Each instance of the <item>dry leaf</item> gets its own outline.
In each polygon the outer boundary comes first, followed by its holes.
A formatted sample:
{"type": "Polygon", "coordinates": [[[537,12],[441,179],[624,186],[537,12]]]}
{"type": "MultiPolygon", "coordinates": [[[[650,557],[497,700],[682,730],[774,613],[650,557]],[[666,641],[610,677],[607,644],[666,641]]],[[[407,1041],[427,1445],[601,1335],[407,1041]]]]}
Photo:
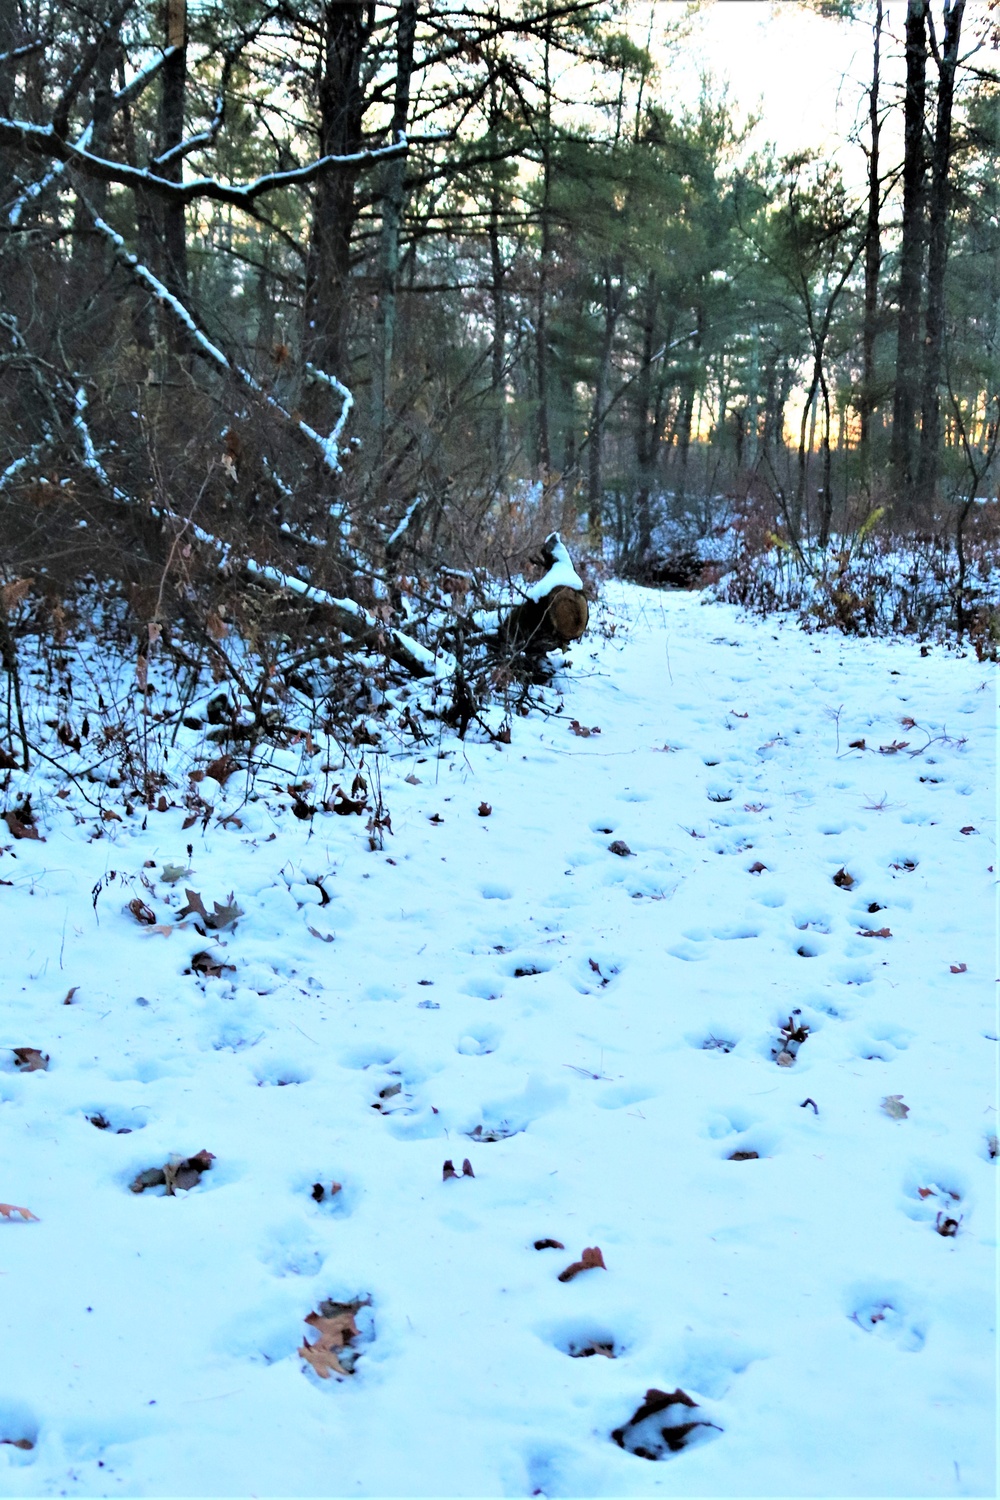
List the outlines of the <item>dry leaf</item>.
{"type": "Polygon", "coordinates": [[[950,965],[950,972],[954,974],[964,973],[967,972],[967,964],[963,962],[950,965]]]}
{"type": "Polygon", "coordinates": [[[201,951],[192,956],[190,971],[209,977],[221,977],[226,970],[235,972],[235,966],[221,961],[206,951],[201,951]]]}
{"type": "Polygon", "coordinates": [[[130,1191],[139,1194],[151,1187],[166,1186],[166,1196],[174,1196],[177,1190],[188,1190],[199,1182],[203,1172],[210,1169],[215,1158],[213,1153],[203,1149],[189,1158],[173,1157],[161,1167],[147,1169],[139,1173],[130,1184],[130,1191]]]}
{"type": "Polygon", "coordinates": [[[422,784],[420,778],[411,773],[404,778],[405,782],[412,785],[418,785],[422,784]]]}
{"type": "Polygon", "coordinates": [[[189,916],[199,916],[207,928],[217,931],[222,930],[233,923],[245,913],[235,902],[231,891],[227,903],[213,902],[213,913],[208,912],[199,893],[186,887],[187,904],[178,912],[178,922],[189,916]]]}
{"type": "Polygon", "coordinates": [[[881,938],[883,939],[892,937],[891,931],[887,926],[876,930],[870,929],[859,929],[857,935],[869,938],[881,938]]]}
{"type": "Polygon", "coordinates": [[[559,1282],[569,1282],[582,1272],[588,1269],[597,1268],[606,1268],[600,1247],[586,1247],[582,1253],[580,1260],[565,1268],[558,1276],[559,1282]]]}
{"type": "Polygon", "coordinates": [[[539,1251],[545,1249],[565,1249],[564,1243],[550,1237],[546,1237],[534,1241],[534,1250],[539,1251]]]}
{"type": "Polygon", "coordinates": [[[0,1216],[9,1220],[16,1214],[24,1221],[38,1221],[38,1217],[33,1212],[26,1208],[15,1205],[0,1202],[0,1216]]]}
{"type": "Polygon", "coordinates": [[[28,1072],[48,1069],[49,1059],[48,1055],[33,1047],[16,1047],[12,1049],[15,1059],[16,1065],[22,1072],[28,1072]]]}
{"type": "Polygon", "coordinates": [[[221,787],[226,781],[237,768],[237,762],[231,754],[225,753],[205,767],[205,776],[214,779],[221,787]]]}
{"type": "Polygon", "coordinates": [[[609,851],[620,857],[632,856],[633,852],[624,840],[614,840],[608,847],[609,851]]]}
{"type": "Polygon", "coordinates": [[[492,810],[492,805],[485,801],[483,801],[479,804],[478,811],[478,815],[483,818],[491,816],[492,810]]]}
{"type": "Polygon", "coordinates": [[[356,1313],[365,1302],[340,1303],[324,1300],[320,1305],[320,1311],[311,1313],[303,1320],[320,1335],[315,1343],[304,1343],[297,1351],[321,1378],[326,1379],[332,1374],[347,1376],[352,1374],[355,1355],[350,1348],[351,1341],[361,1333],[356,1324],[356,1313]],[[346,1352],[347,1362],[343,1362],[346,1352]]]}
{"type": "Polygon", "coordinates": [[[0,597],[5,611],[10,611],[28,595],[33,579],[17,579],[0,587],[0,597]]]}
{"type": "Polygon", "coordinates": [[[442,1181],[458,1180],[458,1174],[455,1169],[452,1159],[446,1159],[443,1165],[442,1181]]]}
{"type": "Polygon", "coordinates": [[[128,909],[140,924],[149,927],[156,925],[156,916],[152,909],[140,898],[136,897],[128,903],[128,909]]]}
{"type": "Polygon", "coordinates": [[[850,742],[849,747],[860,750],[866,750],[866,742],[864,738],[860,738],[860,739],[850,742]]]}
{"type": "Polygon", "coordinates": [[[643,1402],[624,1426],[611,1432],[611,1437],[619,1446],[638,1456],[655,1461],[664,1457],[667,1452],[675,1453],[682,1450],[690,1433],[698,1427],[717,1427],[714,1423],[699,1420],[671,1421],[649,1425],[643,1432],[639,1430],[648,1419],[656,1417],[674,1407],[697,1409],[698,1404],[679,1388],[670,1394],[655,1388],[649,1388],[643,1402]]]}
{"type": "Polygon", "coordinates": [[[895,740],[888,745],[883,745],[879,747],[879,753],[884,754],[894,754],[907,747],[909,742],[905,741],[901,742],[895,740]]]}
{"type": "Polygon", "coordinates": [[[63,1004],[68,1005],[72,1004],[74,998],[80,987],[76,985],[69,989],[64,999],[63,1004]]]}
{"type": "Polygon", "coordinates": [[[852,889],[856,882],[854,877],[849,874],[842,866],[832,878],[835,885],[840,888],[848,890],[852,889]]]}
{"type": "Polygon", "coordinates": [[[31,839],[43,841],[37,829],[31,821],[24,821],[24,808],[16,811],[12,810],[3,814],[3,818],[10,832],[16,840],[31,839]]]}
{"type": "Polygon", "coordinates": [[[768,867],[759,860],[753,863],[748,869],[748,873],[758,875],[766,871],[768,867]]]}
{"type": "Polygon", "coordinates": [[[905,1119],[909,1113],[909,1107],[903,1103],[901,1095],[892,1095],[884,1097],[881,1103],[881,1107],[885,1113],[894,1119],[905,1119]]]}
{"type": "Polygon", "coordinates": [[[335,788],[332,802],[328,801],[325,805],[328,811],[331,810],[338,815],[345,816],[353,814],[362,814],[367,808],[367,799],[363,796],[352,799],[339,786],[335,788]]]}
{"type": "Polygon", "coordinates": [[[974,833],[977,831],[975,827],[971,825],[967,825],[960,829],[960,833],[964,835],[969,835],[974,833]]]}
{"type": "Polygon", "coordinates": [[[601,733],[600,726],[585,727],[577,720],[573,718],[570,722],[570,727],[573,733],[579,737],[587,738],[601,733]]]}

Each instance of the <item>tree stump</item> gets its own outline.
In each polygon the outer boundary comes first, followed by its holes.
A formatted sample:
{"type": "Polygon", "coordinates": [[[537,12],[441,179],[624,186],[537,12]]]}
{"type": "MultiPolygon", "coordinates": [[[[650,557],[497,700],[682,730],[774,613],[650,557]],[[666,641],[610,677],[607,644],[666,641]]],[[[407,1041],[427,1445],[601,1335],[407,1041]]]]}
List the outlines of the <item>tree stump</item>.
{"type": "Polygon", "coordinates": [[[526,600],[511,610],[501,628],[501,635],[507,646],[539,652],[570,644],[583,636],[589,622],[589,608],[581,580],[574,568],[569,554],[557,531],[546,537],[541,558],[548,567],[544,576],[528,590],[526,600]]]}

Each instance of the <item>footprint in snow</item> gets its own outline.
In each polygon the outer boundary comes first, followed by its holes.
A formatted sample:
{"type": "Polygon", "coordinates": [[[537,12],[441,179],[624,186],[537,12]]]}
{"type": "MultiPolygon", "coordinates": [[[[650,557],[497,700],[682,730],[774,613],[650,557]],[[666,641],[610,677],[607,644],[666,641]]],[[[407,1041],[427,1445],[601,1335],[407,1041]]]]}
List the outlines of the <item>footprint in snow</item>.
{"type": "Polygon", "coordinates": [[[899,1282],[872,1279],[850,1287],[844,1299],[847,1315],[852,1322],[865,1333],[893,1343],[906,1352],[918,1352],[923,1349],[926,1341],[928,1322],[915,1296],[899,1282]]]}
{"type": "Polygon", "coordinates": [[[0,1455],[4,1455],[8,1463],[21,1465],[32,1462],[31,1456],[38,1443],[39,1423],[31,1408],[19,1399],[0,1396],[0,1455]]]}

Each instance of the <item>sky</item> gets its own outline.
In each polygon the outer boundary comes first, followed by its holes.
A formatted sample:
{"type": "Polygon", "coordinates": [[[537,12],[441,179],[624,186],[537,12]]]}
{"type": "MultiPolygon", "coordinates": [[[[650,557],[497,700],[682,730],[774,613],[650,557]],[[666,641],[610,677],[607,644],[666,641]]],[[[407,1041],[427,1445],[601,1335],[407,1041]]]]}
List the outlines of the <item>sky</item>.
{"type": "MultiPolygon", "coordinates": [[[[696,102],[702,73],[711,73],[717,85],[728,84],[730,98],[740,115],[759,114],[762,119],[753,139],[756,146],[772,141],[782,155],[810,147],[828,151],[834,146],[848,184],[857,188],[863,185],[865,164],[861,150],[846,141],[865,106],[864,93],[871,71],[872,28],[868,21],[848,22],[823,18],[792,0],[772,4],[765,0],[711,0],[697,9],[690,22],[690,34],[675,54],[662,45],[667,23],[681,16],[685,7],[658,0],[652,6],[653,46],[661,59],[661,80],[664,97],[688,104],[696,102]]],[[[901,75],[896,44],[888,38],[884,44],[886,86],[901,75]]],[[[901,27],[904,5],[899,3],[886,5],[889,33],[901,27]]]]}

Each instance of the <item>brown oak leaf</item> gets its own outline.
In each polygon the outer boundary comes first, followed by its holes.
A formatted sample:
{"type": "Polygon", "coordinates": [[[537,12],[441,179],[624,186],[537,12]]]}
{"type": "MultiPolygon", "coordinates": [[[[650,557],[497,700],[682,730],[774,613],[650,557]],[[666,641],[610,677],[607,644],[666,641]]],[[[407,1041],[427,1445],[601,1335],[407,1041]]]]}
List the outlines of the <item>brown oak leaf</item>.
{"type": "Polygon", "coordinates": [[[891,930],[887,926],[879,929],[858,929],[858,935],[869,938],[880,938],[884,939],[892,936],[891,930]]]}
{"type": "Polygon", "coordinates": [[[16,1065],[20,1071],[25,1072],[48,1069],[49,1061],[48,1055],[33,1047],[16,1047],[11,1049],[14,1055],[16,1065]]]}
{"type": "Polygon", "coordinates": [[[19,1206],[0,1202],[0,1216],[9,1220],[16,1214],[24,1221],[38,1221],[38,1217],[29,1209],[19,1206]]]}
{"type": "Polygon", "coordinates": [[[311,1312],[305,1319],[306,1324],[317,1331],[319,1336],[314,1343],[303,1343],[298,1351],[320,1378],[327,1379],[332,1375],[348,1376],[353,1373],[354,1352],[350,1349],[351,1341],[360,1334],[356,1321],[356,1314],[364,1302],[339,1303],[325,1300],[320,1303],[320,1312],[311,1312]],[[342,1362],[347,1352],[347,1363],[342,1362]]]}
{"type": "Polygon", "coordinates": [[[558,1276],[559,1282],[569,1282],[583,1271],[594,1268],[603,1268],[607,1270],[600,1247],[584,1247],[580,1260],[565,1268],[558,1276]]]}
{"type": "Polygon", "coordinates": [[[841,867],[832,878],[835,885],[839,888],[848,890],[852,888],[856,882],[854,877],[849,874],[845,868],[841,867]]]}

